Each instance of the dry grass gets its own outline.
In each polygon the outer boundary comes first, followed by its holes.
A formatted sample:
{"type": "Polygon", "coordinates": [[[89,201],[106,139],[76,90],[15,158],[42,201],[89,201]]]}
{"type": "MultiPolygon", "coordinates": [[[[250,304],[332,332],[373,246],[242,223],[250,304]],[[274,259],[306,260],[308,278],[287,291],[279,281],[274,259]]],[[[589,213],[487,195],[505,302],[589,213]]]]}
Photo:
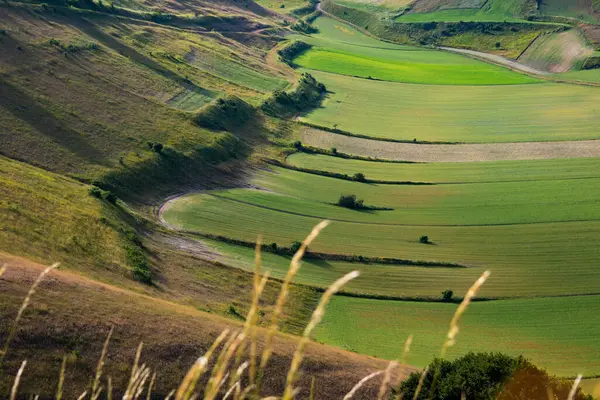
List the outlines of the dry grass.
{"type": "MultiPolygon", "coordinates": [[[[175,399],[189,399],[196,398],[213,399],[227,395],[228,398],[241,399],[258,393],[255,385],[245,385],[250,379],[248,366],[251,364],[245,347],[252,344],[253,331],[259,339],[255,343],[255,347],[266,347],[267,341],[262,337],[272,332],[256,327],[254,310],[258,309],[260,294],[266,283],[266,278],[255,277],[255,289],[253,305],[245,323],[221,330],[221,335],[212,340],[211,345],[189,370],[185,378],[180,380],[179,388],[175,394],[175,399]]],[[[152,367],[148,364],[142,363],[142,346],[140,345],[135,355],[131,374],[125,385],[121,376],[115,376],[114,368],[105,369],[108,364],[110,351],[109,342],[117,340],[119,345],[123,345],[123,337],[113,337],[112,328],[102,346],[100,359],[96,365],[91,382],[79,397],[83,399],[94,399],[102,397],[112,398],[117,396],[127,399],[149,398],[152,390],[158,396],[166,392],[163,386],[159,392],[154,390],[162,372],[160,367],[152,367]],[[119,387],[125,388],[124,392],[119,392],[119,387]]],[[[314,368],[314,358],[319,358],[320,370],[328,375],[335,376],[328,353],[321,348],[315,355],[314,344],[309,344],[309,335],[322,317],[326,303],[347,281],[356,277],[357,273],[351,273],[341,279],[327,291],[305,330],[305,334],[297,345],[292,359],[283,356],[291,365],[287,374],[287,387],[281,387],[280,393],[287,393],[288,399],[297,396],[300,392],[296,387],[300,388],[306,384],[306,376],[297,374],[301,366],[308,371],[314,368]],[[308,356],[307,362],[302,361],[308,356]]],[[[289,343],[284,351],[281,346],[282,336],[273,334],[269,343],[268,353],[274,356],[257,372],[264,377],[264,391],[271,394],[274,389],[272,379],[278,375],[273,373],[276,368],[281,376],[282,368],[282,354],[292,354],[290,344],[297,340],[284,339],[289,343]]],[[[64,357],[59,376],[54,382],[57,398],[63,398],[63,388],[70,386],[69,377],[69,366],[64,357]]],[[[29,386],[32,382],[23,380],[28,371],[23,363],[20,378],[12,383],[16,394],[21,396],[17,389],[30,393],[29,386]]],[[[349,358],[337,349],[336,364],[340,368],[350,371],[354,368],[349,358]]],[[[23,340],[20,330],[15,344],[16,350],[12,358],[21,357],[23,340]]],[[[363,392],[375,394],[381,392],[381,385],[368,385],[363,392]]],[[[326,224],[321,224],[305,242],[307,246],[326,224]]],[[[34,281],[35,289],[50,269],[46,269],[34,281]]],[[[57,290],[57,276],[65,273],[52,274],[51,286],[57,290]]],[[[35,363],[30,360],[42,354],[35,352],[29,356],[32,371],[36,369],[35,363]]],[[[35,321],[36,315],[33,319],[26,318],[20,322],[25,325],[35,321]]],[[[389,368],[386,374],[388,383],[392,378],[392,372],[389,368]]],[[[25,304],[30,305],[32,291],[29,291],[25,304]]],[[[92,300],[94,295],[88,286],[85,291],[92,300]]],[[[15,277],[9,267],[7,280],[15,277]]],[[[294,259],[298,269],[301,254],[294,259]]],[[[69,276],[70,283],[82,279],[69,276]]],[[[119,304],[123,306],[131,302],[120,300],[119,304]]],[[[257,273],[261,257],[257,254],[257,273]]],[[[384,366],[382,362],[375,362],[370,368],[375,365],[384,366]]],[[[48,370],[31,372],[43,373],[47,376],[48,370]]],[[[189,313],[178,306],[180,312],[189,313]]],[[[102,308],[102,304],[98,301],[97,308],[102,308]]],[[[106,285],[102,285],[102,290],[107,290],[106,285]]],[[[71,290],[70,295],[76,297],[75,293],[71,290]]],[[[164,317],[163,324],[169,324],[164,317]]],[[[368,371],[363,369],[361,375],[368,371]]],[[[96,285],[90,282],[89,286],[96,285]]],[[[93,315],[95,310],[90,310],[93,315]]]]}

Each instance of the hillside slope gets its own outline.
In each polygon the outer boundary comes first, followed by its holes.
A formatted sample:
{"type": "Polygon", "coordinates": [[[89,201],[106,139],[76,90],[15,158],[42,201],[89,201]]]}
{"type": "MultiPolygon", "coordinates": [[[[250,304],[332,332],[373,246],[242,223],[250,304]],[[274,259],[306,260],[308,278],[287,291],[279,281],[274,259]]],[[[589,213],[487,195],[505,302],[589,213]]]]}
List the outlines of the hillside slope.
{"type": "MultiPolygon", "coordinates": [[[[181,381],[185,372],[199,356],[203,354],[220,332],[227,328],[240,329],[240,324],[175,304],[155,299],[94,282],[65,272],[54,271],[41,285],[22,321],[7,356],[6,372],[0,382],[0,393],[5,393],[21,361],[27,358],[28,364],[24,374],[20,394],[24,396],[39,394],[44,398],[51,397],[55,390],[62,357],[68,356],[64,389],[66,398],[75,398],[88,387],[108,331],[112,325],[115,330],[108,352],[104,376],[111,376],[116,393],[121,392],[127,381],[137,345],[144,341],[142,360],[157,373],[155,396],[164,396],[181,381]]],[[[309,348],[300,383],[305,396],[313,376],[316,380],[316,395],[321,398],[341,398],[362,377],[376,370],[385,368],[386,362],[313,343],[309,348]]],[[[8,262],[7,272],[0,280],[3,296],[0,311],[3,322],[13,320],[30,284],[43,267],[25,260],[2,256],[2,262],[8,262]]],[[[296,345],[296,339],[280,335],[276,340],[274,357],[268,369],[265,394],[281,393],[291,355],[296,345]]],[[[378,387],[378,382],[372,381],[354,398],[372,398],[378,387]]],[[[0,343],[6,338],[8,324],[2,324],[0,331],[0,343]]],[[[405,373],[413,370],[404,368],[405,373]]]]}

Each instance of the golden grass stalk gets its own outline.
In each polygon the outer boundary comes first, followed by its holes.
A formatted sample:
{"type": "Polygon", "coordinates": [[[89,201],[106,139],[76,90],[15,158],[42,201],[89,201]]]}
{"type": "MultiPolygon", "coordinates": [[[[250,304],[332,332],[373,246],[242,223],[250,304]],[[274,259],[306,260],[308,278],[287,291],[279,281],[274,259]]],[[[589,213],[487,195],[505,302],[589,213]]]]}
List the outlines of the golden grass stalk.
{"type": "Polygon", "coordinates": [[[107,379],[107,400],[112,400],[112,378],[109,376],[107,379]]]}
{"type": "Polygon", "coordinates": [[[204,356],[200,357],[188,371],[176,392],[174,391],[166,398],[169,398],[174,395],[176,400],[187,400],[191,398],[198,382],[200,378],[205,372],[209,360],[216,349],[229,334],[229,330],[225,329],[216,339],[204,356]]]}
{"type": "Polygon", "coordinates": [[[12,387],[10,396],[10,400],[15,400],[17,395],[18,389],[23,372],[28,361],[24,360],[21,365],[17,373],[12,387]]]}
{"type": "Polygon", "coordinates": [[[568,398],[567,400],[572,400],[574,399],[577,392],[577,389],[582,379],[582,375],[580,373],[575,380],[571,389],[569,393],[568,398]]]}
{"type": "Polygon", "coordinates": [[[427,366],[423,371],[420,378],[416,389],[413,398],[413,400],[417,400],[421,391],[422,390],[425,379],[429,371],[429,366],[427,366]]]}
{"type": "Polygon", "coordinates": [[[359,381],[344,397],[343,400],[347,400],[351,399],[358,390],[367,382],[373,378],[380,375],[384,373],[384,371],[376,371],[366,376],[359,381]]]}
{"type": "Polygon", "coordinates": [[[283,396],[283,400],[291,400],[294,396],[295,391],[294,386],[296,379],[297,370],[299,369],[304,353],[304,349],[309,340],[313,330],[321,321],[325,312],[325,308],[332,296],[340,290],[346,284],[360,275],[359,271],[354,271],[347,274],[333,283],[322,296],[320,301],[313,313],[311,319],[305,329],[293,356],[289,371],[287,376],[286,385],[283,396]]]}
{"type": "Polygon", "coordinates": [[[150,400],[153,388],[156,378],[156,373],[154,373],[150,381],[148,388],[146,400],[150,400]]]}
{"type": "MultiPolygon", "coordinates": [[[[244,333],[246,336],[250,336],[250,351],[249,374],[249,382],[251,386],[255,383],[256,375],[256,360],[257,346],[256,333],[257,315],[260,298],[261,297],[269,277],[269,273],[268,272],[260,279],[261,253],[261,237],[258,236],[255,255],[255,264],[253,290],[253,296],[251,306],[248,312],[244,327],[244,333]]],[[[236,365],[242,353],[243,346],[241,346],[237,356],[236,365]]]]}
{"type": "Polygon", "coordinates": [[[87,390],[83,392],[77,399],[78,400],[83,400],[87,395],[87,390]]]}
{"type": "Polygon", "coordinates": [[[0,268],[0,277],[2,277],[5,272],[7,268],[6,264],[5,264],[1,267],[0,268]]]}
{"type": "MultiPolygon", "coordinates": [[[[36,279],[30,288],[9,331],[8,336],[6,340],[3,348],[0,354],[0,370],[2,367],[2,365],[9,347],[9,345],[13,338],[17,327],[20,320],[25,310],[28,306],[30,302],[32,297],[35,293],[37,288],[46,275],[51,271],[56,268],[61,264],[56,263],[44,269],[36,279]]],[[[5,269],[3,266],[3,273],[5,269]]]]}
{"type": "Polygon", "coordinates": [[[311,379],[311,384],[309,396],[309,400],[314,400],[315,398],[315,379],[314,375],[311,379]]]}
{"type": "Polygon", "coordinates": [[[226,373],[229,363],[237,349],[245,339],[246,335],[242,332],[238,333],[233,332],[231,338],[224,347],[221,352],[214,367],[205,391],[204,400],[212,400],[217,396],[222,385],[226,379],[226,373]]]}
{"type": "Polygon", "coordinates": [[[384,377],[381,383],[379,390],[377,399],[379,400],[383,400],[384,397],[388,390],[389,384],[391,380],[392,375],[392,371],[400,365],[396,361],[391,361],[388,365],[385,371],[384,377]]]}
{"type": "Polygon", "coordinates": [[[97,365],[96,374],[92,385],[91,396],[91,400],[97,400],[100,394],[103,389],[100,385],[100,382],[102,374],[104,363],[105,358],[107,353],[108,347],[111,337],[113,333],[114,327],[111,328],[104,343],[100,358],[97,365]]]}
{"type": "MultiPolygon", "coordinates": [[[[440,359],[444,358],[448,349],[456,344],[456,337],[459,332],[459,324],[460,319],[479,290],[491,273],[490,271],[485,271],[475,282],[469,289],[456,311],[451,321],[447,337],[442,347],[440,354],[440,359]]],[[[430,399],[432,399],[434,395],[434,390],[436,386],[440,371],[441,365],[435,370],[430,391],[430,399]]]]}
{"type": "MultiPolygon", "coordinates": [[[[289,294],[289,285],[300,268],[300,261],[304,255],[307,248],[327,225],[330,223],[325,220],[315,226],[309,235],[305,239],[299,249],[292,258],[289,269],[284,279],[279,296],[276,302],[276,306],[272,317],[271,324],[268,331],[259,369],[263,372],[267,364],[272,353],[272,344],[273,338],[278,327],[279,319],[289,294]]],[[[260,382],[257,389],[260,391],[260,382]]]]}
{"type": "Polygon", "coordinates": [[[60,373],[59,374],[59,378],[57,387],[56,396],[55,395],[56,400],[60,400],[62,399],[63,391],[63,387],[65,374],[66,364],[66,356],[63,356],[60,373]]]}
{"type": "Polygon", "coordinates": [[[448,348],[453,346],[456,341],[456,337],[459,331],[459,322],[461,317],[464,313],[474,297],[490,275],[490,271],[485,271],[470,288],[457,309],[450,323],[450,327],[447,336],[447,338],[441,350],[441,358],[443,358],[448,348]]]}

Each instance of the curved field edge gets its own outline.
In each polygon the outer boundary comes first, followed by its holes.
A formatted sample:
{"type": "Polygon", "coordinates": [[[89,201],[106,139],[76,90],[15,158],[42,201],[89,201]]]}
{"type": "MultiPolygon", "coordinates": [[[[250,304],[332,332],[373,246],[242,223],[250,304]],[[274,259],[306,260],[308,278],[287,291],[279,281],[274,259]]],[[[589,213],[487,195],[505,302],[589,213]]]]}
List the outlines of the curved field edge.
{"type": "MultiPolygon", "coordinates": [[[[462,318],[456,345],[449,350],[448,356],[453,358],[470,351],[500,351],[514,355],[522,354],[532,359],[536,364],[546,368],[552,373],[564,376],[574,376],[580,373],[587,377],[597,375],[600,371],[596,361],[600,356],[597,341],[600,330],[599,316],[600,296],[582,296],[578,297],[512,300],[472,303],[462,318]]],[[[360,353],[389,359],[396,358],[401,351],[404,341],[411,333],[415,335],[408,358],[409,362],[418,366],[425,366],[440,350],[456,305],[434,303],[415,303],[351,298],[336,296],[330,304],[322,325],[317,330],[315,338],[323,343],[332,344],[360,353]]],[[[491,272],[490,283],[496,274],[491,272]]]]}

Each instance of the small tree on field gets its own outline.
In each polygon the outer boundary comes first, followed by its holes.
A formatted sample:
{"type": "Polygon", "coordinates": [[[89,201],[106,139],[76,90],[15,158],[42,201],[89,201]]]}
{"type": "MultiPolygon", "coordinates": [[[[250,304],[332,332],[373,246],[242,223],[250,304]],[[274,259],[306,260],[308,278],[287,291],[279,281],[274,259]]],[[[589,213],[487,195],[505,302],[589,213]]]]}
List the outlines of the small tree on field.
{"type": "Polygon", "coordinates": [[[453,291],[448,289],[442,292],[442,299],[447,302],[450,302],[452,299],[453,295],[453,291]]]}
{"type": "Polygon", "coordinates": [[[361,182],[365,182],[366,178],[364,174],[362,173],[357,173],[353,176],[353,180],[356,181],[361,182]]]}
{"type": "Polygon", "coordinates": [[[293,147],[297,149],[297,150],[301,150],[303,147],[302,143],[300,142],[302,141],[296,141],[293,143],[293,147]]]}
{"type": "Polygon", "coordinates": [[[156,144],[153,144],[152,150],[157,153],[161,153],[164,147],[163,144],[159,143],[154,143],[156,144]]]}
{"type": "Polygon", "coordinates": [[[335,155],[336,153],[337,155],[337,149],[336,147],[332,147],[331,149],[331,153],[335,155]]]}
{"type": "Polygon", "coordinates": [[[428,236],[424,235],[419,238],[419,242],[423,244],[427,244],[430,243],[429,238],[428,236]]]}

